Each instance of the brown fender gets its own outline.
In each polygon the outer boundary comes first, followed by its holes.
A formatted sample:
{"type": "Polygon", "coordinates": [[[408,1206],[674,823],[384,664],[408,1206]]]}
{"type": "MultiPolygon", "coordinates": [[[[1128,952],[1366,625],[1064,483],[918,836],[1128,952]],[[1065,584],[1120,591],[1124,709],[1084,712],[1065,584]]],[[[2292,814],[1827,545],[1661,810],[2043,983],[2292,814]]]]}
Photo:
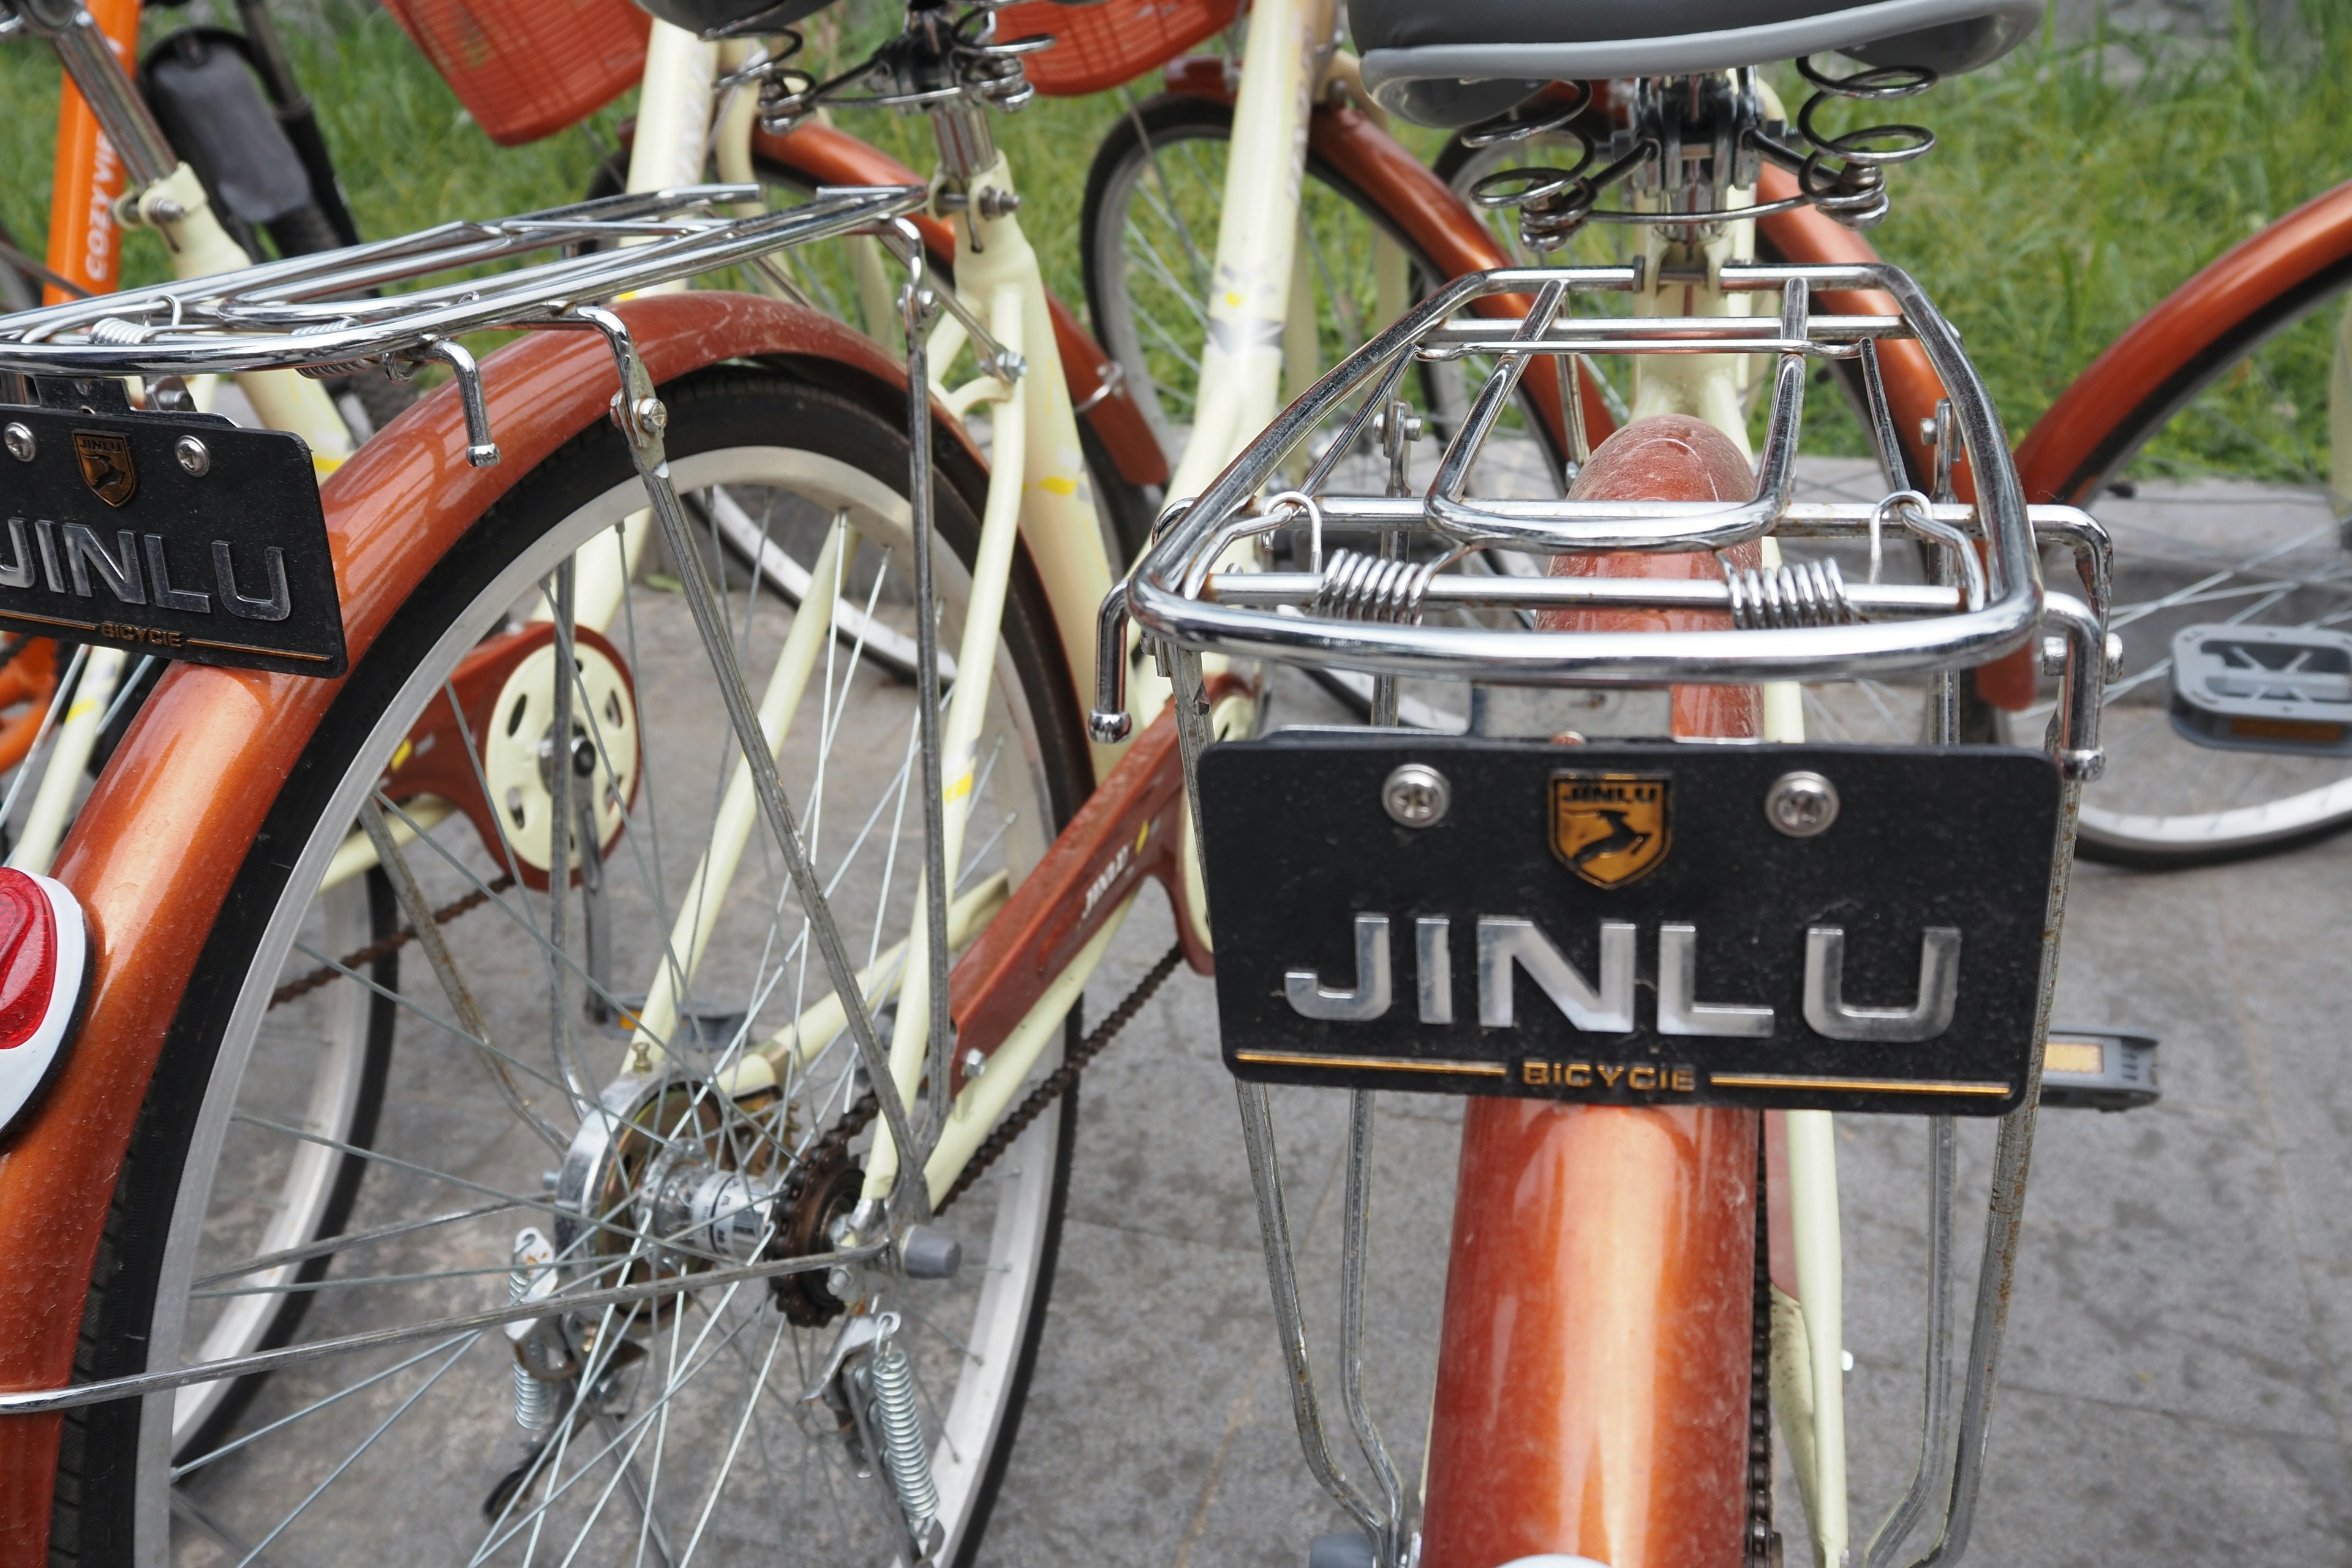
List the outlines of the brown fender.
{"type": "MultiPolygon", "coordinates": [[[[1137,405],[1118,382],[1105,383],[1113,361],[1076,317],[1048,289],[1046,297],[1065,378],[1072,400],[1127,483],[1137,486],[1165,486],[1170,474],[1167,458],[1137,405]]],[[[877,148],[830,127],[809,122],[783,134],[755,132],[754,153],[827,184],[906,184],[925,183],[920,175],[877,148]]],[[[914,218],[928,248],[951,265],[957,249],[953,229],[927,214],[914,218]]]]}
{"type": "MultiPolygon", "coordinates": [[[[1746,1538],[1759,1116],[1718,1108],[1568,1105],[1479,1097],[1467,1101],[1430,1440],[1423,1552],[1424,1568],[1487,1568],[1525,1556],[1567,1552],[1624,1568],[1739,1568],[1746,1538]]],[[[1733,500],[1752,496],[1753,476],[1727,438],[1697,420],[1669,415],[1632,424],[1596,451],[1574,489],[1580,499],[1733,500]]],[[[1761,706],[1756,688],[1676,687],[1672,707],[1677,735],[1756,734],[1761,706]]],[[[1710,555],[1631,554],[1558,558],[1554,568],[1581,574],[1700,576],[1720,571],[1710,555]]],[[[1580,612],[1544,616],[1546,626],[1582,630],[1670,629],[1724,625],[1724,617],[1686,612],[1580,612]]]]}
{"type": "MultiPolygon", "coordinates": [[[[1919,437],[1923,420],[1931,420],[1943,388],[1921,345],[1911,340],[1881,340],[1879,355],[1897,440],[1913,473],[1927,473],[1931,460],[1929,446],[1919,437]]],[[[1866,238],[1807,206],[1758,219],[1759,237],[1783,262],[1838,265],[1878,262],[1881,258],[1866,238]]],[[[2038,673],[2026,648],[1977,668],[1976,679],[1979,694],[1996,706],[2013,710],[2031,706],[2038,691],[2038,673]]],[[[1891,296],[1878,291],[1822,290],[1815,306],[1827,313],[1890,315],[1900,313],[1891,296]]],[[[1789,199],[1798,194],[1796,176],[1768,163],[1757,195],[1760,203],[1789,199]]],[[[1964,500],[1974,500],[1973,476],[1963,463],[1954,469],[1955,492],[1964,500]]],[[[2041,500],[2028,481],[2028,500],[2041,500]]]]}
{"type": "MultiPolygon", "coordinates": [[[[32,1122],[0,1158],[0,1391],[53,1389],[68,1383],[101,1227],[148,1081],[213,921],[278,793],[341,683],[181,664],[160,681],[91,793],[60,853],[55,872],[84,903],[96,952],[91,1001],[63,1070],[32,1122]]],[[[504,461],[487,469],[467,467],[463,415],[450,385],[419,402],[326,481],[321,491],[352,660],[355,665],[435,562],[497,499],[573,435],[602,418],[618,384],[612,355],[598,333],[535,331],[484,362],[484,382],[504,461]]],[[[807,310],[740,294],[695,291],[637,300],[620,308],[657,384],[730,358],[765,356],[876,405],[905,397],[903,372],[867,338],[807,310]]],[[[45,1557],[60,1415],[0,1418],[0,1568],[38,1568],[45,1557]]],[[[943,459],[977,475],[980,461],[941,419],[943,459]]]]}
{"type": "Polygon", "coordinates": [[[2175,410],[2192,396],[2249,331],[2281,324],[2352,274],[2352,183],[2324,193],[2229,250],[2190,278],[2116,341],[2064,390],[2017,447],[2017,463],[2029,501],[2086,505],[2093,488],[2126,457],[2126,430],[2175,410]]]}

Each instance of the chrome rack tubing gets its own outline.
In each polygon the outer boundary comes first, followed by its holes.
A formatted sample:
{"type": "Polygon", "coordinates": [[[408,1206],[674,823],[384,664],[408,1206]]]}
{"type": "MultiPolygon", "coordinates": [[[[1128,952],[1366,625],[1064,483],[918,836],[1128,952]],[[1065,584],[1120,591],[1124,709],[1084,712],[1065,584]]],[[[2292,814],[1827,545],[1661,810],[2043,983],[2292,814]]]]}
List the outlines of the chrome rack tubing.
{"type": "MultiPolygon", "coordinates": [[[[1342,1247],[1342,1308],[1339,1351],[1339,1373],[1343,1406],[1357,1442],[1381,1493],[1384,1527],[1372,1536],[1379,1568],[1403,1568],[1403,1484],[1365,1400],[1362,1384],[1364,1302],[1375,1103],[1374,1091],[1359,1089],[1349,1092],[1349,1118],[1342,1247]]],[[[1268,1166],[1274,1168],[1270,1117],[1267,1122],[1268,1166]]]]}
{"type": "Polygon", "coordinates": [[[1400,1568],[1393,1552],[1397,1521],[1383,1512],[1341,1472],[1333,1458],[1314,1385],[1267,1092],[1264,1085],[1236,1080],[1236,1091],[1279,1338],[1288,1374],[1295,1419],[1307,1467],[1328,1494],[1357,1521],[1375,1547],[1381,1568],[1400,1568]]]}
{"type": "MultiPolygon", "coordinates": [[[[1754,499],[1733,505],[1685,502],[1637,518],[1613,503],[1589,503],[1580,518],[1577,502],[1531,508],[1515,514],[1461,503],[1458,492],[1475,448],[1462,445],[1480,412],[1494,399],[1489,426],[1517,378],[1496,390],[1509,366],[1525,363],[1514,357],[1490,377],[1471,420],[1458,436],[1426,500],[1427,516],[1433,525],[1456,540],[1483,539],[1547,554],[1570,550],[1680,551],[1728,548],[1763,536],[1793,496],[1794,458],[1802,420],[1805,367],[1803,356],[1791,353],[1780,356],[1754,499]]],[[[1808,296],[1801,277],[1784,290],[1781,341],[1802,343],[1808,337],[1808,296]]]]}
{"type": "Polygon", "coordinates": [[[2046,505],[2031,506],[2028,512],[2038,541],[2064,544],[2073,553],[2090,610],[2102,626],[2107,625],[2112,600],[2113,545],[2109,531],[2095,517],[2072,506],[2046,505]]]}
{"type": "Polygon", "coordinates": [[[1988,1447],[1991,1396],[2011,1297],[2056,979],[2063,916],[2084,786],[2099,773],[2098,721],[2105,676],[2104,627],[2086,604],[2065,594],[2046,596],[2046,615],[2062,628],[2068,647],[2060,703],[2048,741],[2061,773],[2060,812],[2045,916],[2044,946],[2030,1062],[2021,1104],[2000,1120],[1949,1494],[1938,1538],[1907,1568],[1948,1568],[1963,1555],[1971,1533],[1988,1447]]]}
{"type": "MultiPolygon", "coordinates": [[[[715,675],[763,815],[783,854],[786,868],[801,901],[886,1125],[900,1151],[929,1152],[917,1139],[858,977],[858,967],[845,948],[795,817],[743,675],[730,626],[668,473],[663,437],[667,417],[625,322],[610,310],[592,305],[572,311],[572,322],[603,331],[617,363],[621,386],[614,404],[631,457],[665,539],[715,675]]],[[[920,1156],[901,1161],[887,1202],[899,1233],[929,1217],[930,1205],[920,1156]]]]}
{"type": "MultiPolygon", "coordinates": [[[[38,375],[147,374],[283,368],[367,359],[389,353],[410,356],[428,342],[489,327],[562,322],[568,302],[608,299],[750,259],[767,252],[856,230],[919,204],[921,187],[875,187],[874,200],[824,209],[817,204],[754,218],[711,224],[709,229],[662,241],[553,261],[463,287],[453,286],[369,307],[387,310],[407,299],[400,313],[320,331],[268,332],[257,329],[271,318],[304,322],[317,314],[311,307],[289,306],[275,311],[257,307],[226,331],[204,322],[194,328],[158,327],[145,342],[121,346],[0,339],[0,367],[38,375]]],[[[49,311],[5,319],[13,326],[51,330],[49,311]]],[[[247,274],[232,272],[212,281],[234,289],[247,274]]],[[[155,290],[157,300],[171,304],[191,292],[155,290]]]]}
{"type": "MultiPolygon", "coordinates": [[[[1428,492],[1428,518],[1436,527],[1457,538],[1478,537],[1476,510],[1460,504],[1472,464],[1524,376],[1533,347],[1525,352],[1506,352],[1481,388],[1477,397],[1444,450],[1428,492]]],[[[1510,340],[1514,343],[1537,344],[1544,339],[1569,295],[1565,284],[1547,284],[1510,340]]]]}
{"type": "Polygon", "coordinates": [[[1948,1115],[1927,1118],[1929,1142],[1928,1278],[1920,1445],[1915,1469],[1905,1492],[1869,1540],[1862,1568],[1886,1568],[1920,1516],[1940,1476],[1948,1438],[1952,1358],[1951,1320],[1955,1254],[1954,1216],[1957,1184],[1957,1137],[1954,1119],[1948,1115]]]}
{"type": "MultiPolygon", "coordinates": [[[[1929,1162],[1927,1296],[1920,1439],[1914,1470],[1903,1494],[1867,1541],[1862,1568],[1886,1568],[1916,1524],[1941,1477],[1948,1447],[1952,1365],[1952,1306],[1955,1257],[1954,1227],[1957,1188],[1957,1131],[1954,1119],[1947,1115],[1927,1118],[1929,1162]]],[[[1958,743],[1957,681],[1969,673],[1945,669],[1931,678],[1929,742],[1945,747],[1958,743]]],[[[1939,577],[1956,577],[1948,560],[1939,553],[1935,559],[1939,577]]]]}
{"type": "MultiPolygon", "coordinates": [[[[1295,1419],[1308,1468],[1329,1495],[1359,1522],[1379,1552],[1379,1568],[1404,1568],[1392,1551],[1399,1537],[1395,1514],[1384,1515],[1336,1467],[1314,1386],[1269,1101],[1265,1086],[1236,1080],[1235,1086],[1277,1331],[1289,1377],[1295,1419]]],[[[1199,653],[1176,647],[1168,660],[1190,818],[1198,843],[1202,828],[1197,773],[1200,757],[1212,742],[1211,711],[1199,653]]]]}
{"type": "MultiPolygon", "coordinates": [[[[102,295],[8,317],[11,327],[44,332],[106,316],[134,317],[156,304],[189,298],[199,286],[235,282],[236,289],[221,298],[267,302],[277,295],[297,293],[296,283],[314,293],[362,290],[437,269],[467,265],[545,246],[550,242],[517,228],[604,213],[618,220],[740,198],[749,187],[717,185],[619,195],[495,220],[456,220],[411,233],[329,252],[295,256],[256,265],[222,279],[179,280],[102,295]]],[[[383,301],[349,300],[350,310],[394,309],[403,301],[397,297],[383,301]]]]}
{"type": "Polygon", "coordinates": [[[951,894],[946,872],[946,830],[937,638],[937,598],[933,553],[932,431],[928,357],[929,331],[948,290],[928,288],[925,252],[916,245],[904,255],[908,277],[899,299],[907,355],[912,548],[916,615],[918,725],[924,842],[924,895],[929,1025],[929,1079],[933,1087],[920,1149],[903,1138],[897,1143],[902,1158],[895,1187],[908,1187],[907,1171],[916,1173],[912,1185],[929,1192],[921,1173],[945,1120],[952,1057],[949,979],[948,907],[951,894]]]}
{"type": "Polygon", "coordinates": [[[1127,582],[1115,582],[1098,609],[1097,636],[1095,699],[1087,719],[1090,737],[1101,744],[1115,744],[1126,739],[1132,729],[1132,720],[1128,710],[1126,679],[1129,654],[1127,644],[1127,582]]]}

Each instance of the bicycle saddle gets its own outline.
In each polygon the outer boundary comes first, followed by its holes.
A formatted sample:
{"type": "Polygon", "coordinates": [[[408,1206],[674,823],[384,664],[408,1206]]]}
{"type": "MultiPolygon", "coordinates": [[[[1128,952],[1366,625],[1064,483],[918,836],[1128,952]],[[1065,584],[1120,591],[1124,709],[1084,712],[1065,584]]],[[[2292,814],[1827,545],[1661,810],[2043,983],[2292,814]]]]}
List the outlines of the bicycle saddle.
{"type": "Polygon", "coordinates": [[[1367,87],[1384,108],[1420,123],[1458,127],[1504,111],[1549,81],[1699,73],[1768,64],[1817,53],[1841,52],[1872,65],[1924,67],[1947,75],[1976,68],[2003,55],[2040,24],[2046,0],[1874,0],[1858,5],[1823,0],[1352,0],[1349,12],[1367,87]]]}

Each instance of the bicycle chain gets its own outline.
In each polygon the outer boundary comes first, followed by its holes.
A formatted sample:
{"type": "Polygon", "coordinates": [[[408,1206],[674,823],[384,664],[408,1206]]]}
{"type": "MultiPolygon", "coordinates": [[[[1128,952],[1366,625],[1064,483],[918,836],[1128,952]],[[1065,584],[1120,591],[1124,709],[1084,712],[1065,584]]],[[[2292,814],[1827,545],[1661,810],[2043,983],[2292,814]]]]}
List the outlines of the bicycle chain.
{"type": "Polygon", "coordinates": [[[1015,1110],[996,1127],[933,1212],[941,1214],[980,1177],[1045,1110],[1076,1080],[1081,1071],[1139,1011],[1184,956],[1181,942],[1171,947],[1113,1011],[1071,1051],[1064,1065],[1037,1086],[1015,1110]]]}
{"type": "Polygon", "coordinates": [[[1768,1168],[1763,1129],[1759,1118],[1755,1202],[1757,1214],[1752,1302],[1747,1531],[1744,1554],[1745,1568],[1780,1568],[1780,1542],[1773,1529],[1773,1468],[1769,1388],[1771,1338],[1771,1290],[1769,1267],[1769,1218],[1766,1184],[1768,1168]]]}
{"type": "MultiPolygon", "coordinates": [[[[394,934],[349,953],[336,963],[322,966],[275,990],[268,1005],[273,1008],[303,996],[352,972],[356,973],[401,949],[416,937],[415,927],[403,926],[394,934]]],[[[491,882],[434,911],[435,925],[444,925],[486,902],[488,899],[511,889],[516,883],[511,873],[502,873],[491,882]]]]}
{"type": "MultiPolygon", "coordinates": [[[[1113,1011],[1071,1051],[1064,1065],[1044,1079],[978,1148],[961,1175],[933,1210],[940,1214],[965,1193],[1047,1108],[1076,1081],[1085,1067],[1110,1043],[1156,992],[1183,957],[1181,942],[1165,953],[1113,1011]]],[[[847,1143],[874,1121],[879,1101],[870,1090],[855,1101],[839,1121],[807,1149],[781,1194],[785,1213],[827,1161],[845,1154],[847,1143]]]]}

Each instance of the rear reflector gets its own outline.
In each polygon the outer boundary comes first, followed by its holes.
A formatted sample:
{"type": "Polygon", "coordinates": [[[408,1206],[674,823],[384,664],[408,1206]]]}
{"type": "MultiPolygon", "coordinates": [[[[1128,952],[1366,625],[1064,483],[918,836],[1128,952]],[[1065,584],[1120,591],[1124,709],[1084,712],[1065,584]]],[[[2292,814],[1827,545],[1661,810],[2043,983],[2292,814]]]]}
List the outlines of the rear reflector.
{"type": "Polygon", "coordinates": [[[0,868],[0,1141],[8,1138],[26,1121],[64,1056],[89,974],[88,937],[82,911],[71,892],[57,880],[10,868],[0,868]]]}

